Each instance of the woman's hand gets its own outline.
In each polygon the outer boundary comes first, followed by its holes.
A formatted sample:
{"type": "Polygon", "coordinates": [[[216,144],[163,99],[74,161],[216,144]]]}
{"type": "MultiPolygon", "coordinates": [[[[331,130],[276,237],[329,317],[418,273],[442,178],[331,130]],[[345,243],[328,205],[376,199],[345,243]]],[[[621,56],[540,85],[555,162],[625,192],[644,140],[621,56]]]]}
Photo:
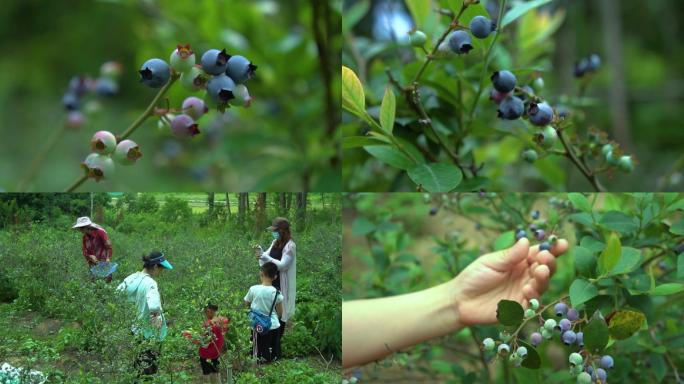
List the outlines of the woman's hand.
{"type": "Polygon", "coordinates": [[[538,298],[548,287],[549,280],[556,267],[556,258],[566,252],[568,248],[567,240],[559,239],[550,251],[539,251],[539,246],[530,247],[529,240],[523,238],[510,248],[481,256],[473,262],[451,281],[454,297],[452,302],[456,304],[459,322],[465,326],[477,324],[487,324],[496,322],[496,311],[498,302],[503,299],[517,301],[527,308],[527,301],[532,298],[538,298]]]}

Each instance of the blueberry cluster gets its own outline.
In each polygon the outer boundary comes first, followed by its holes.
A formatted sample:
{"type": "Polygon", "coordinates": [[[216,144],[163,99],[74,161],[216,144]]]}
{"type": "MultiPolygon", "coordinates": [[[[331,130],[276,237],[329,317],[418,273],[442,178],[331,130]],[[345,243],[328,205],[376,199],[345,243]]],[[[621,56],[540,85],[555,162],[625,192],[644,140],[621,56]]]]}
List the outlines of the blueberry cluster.
{"type": "Polygon", "coordinates": [[[85,173],[86,177],[91,178],[98,182],[109,178],[113,175],[115,168],[115,163],[126,166],[134,164],[142,155],[139,147],[133,140],[122,140],[117,143],[117,139],[114,134],[108,131],[98,131],[92,137],[90,143],[92,153],[87,156],[85,160],[80,164],[85,173]]]}
{"type": "Polygon", "coordinates": [[[597,54],[592,54],[589,56],[581,59],[575,63],[574,70],[574,75],[579,78],[591,73],[598,71],[601,65],[601,57],[597,54]]]}
{"type": "MultiPolygon", "coordinates": [[[[450,33],[438,47],[438,51],[444,54],[468,54],[473,48],[472,39],[471,35],[479,39],[486,39],[490,34],[496,30],[496,24],[489,19],[483,16],[474,16],[469,23],[469,33],[464,29],[458,29],[450,33]]],[[[423,47],[427,41],[427,37],[425,33],[419,30],[414,29],[409,32],[409,43],[415,47],[423,47]]]]}
{"type": "Polygon", "coordinates": [[[70,79],[67,92],[62,96],[62,103],[67,113],[65,124],[66,128],[76,129],[80,128],[85,122],[85,116],[81,111],[83,104],[83,100],[90,94],[94,94],[101,97],[108,97],[112,96],[118,92],[118,84],[117,80],[122,70],[121,63],[109,61],[103,64],[100,69],[100,77],[94,79],[89,76],[85,75],[76,76],[70,79]]]}
{"type": "Polygon", "coordinates": [[[189,91],[194,92],[202,90],[206,90],[207,97],[203,100],[196,97],[186,99],[180,115],[166,115],[172,133],[178,137],[192,137],[199,133],[198,126],[195,121],[209,110],[206,104],[218,107],[221,111],[230,105],[248,107],[253,102],[245,83],[254,77],[257,67],[243,56],[236,55],[232,56],[227,54],[226,50],[210,49],[201,56],[199,65],[196,61],[196,57],[190,45],[179,45],[171,54],[169,63],[156,57],[145,62],[139,71],[141,83],[153,88],[161,88],[169,81],[172,75],[180,75],[180,81],[182,86],[189,91]]]}
{"type": "MultiPolygon", "coordinates": [[[[552,247],[558,240],[557,236],[553,235],[547,235],[546,231],[543,229],[547,222],[539,217],[541,216],[540,211],[536,210],[531,213],[531,216],[533,221],[528,228],[534,238],[535,239],[540,242],[539,247],[540,251],[550,250],[552,247]]],[[[522,227],[518,227],[515,232],[515,239],[518,240],[524,237],[527,238],[528,234],[527,230],[522,227]]]]}

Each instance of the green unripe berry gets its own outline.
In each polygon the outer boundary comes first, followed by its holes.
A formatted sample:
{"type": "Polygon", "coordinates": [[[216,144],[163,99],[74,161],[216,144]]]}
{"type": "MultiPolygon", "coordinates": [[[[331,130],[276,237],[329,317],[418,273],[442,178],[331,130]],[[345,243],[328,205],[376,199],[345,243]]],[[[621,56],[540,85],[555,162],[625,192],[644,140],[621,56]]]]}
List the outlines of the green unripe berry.
{"type": "Polygon", "coordinates": [[[579,366],[583,363],[583,358],[579,353],[575,352],[574,352],[569,355],[569,361],[572,365],[579,366]]]}
{"type": "Polygon", "coordinates": [[[182,73],[180,79],[181,85],[187,90],[193,92],[206,88],[206,85],[208,81],[208,77],[204,71],[198,66],[194,66],[187,71],[182,73]]]}
{"type": "Polygon", "coordinates": [[[507,331],[503,331],[499,333],[499,338],[504,342],[508,342],[511,338],[512,337],[507,331]]]}
{"type": "Polygon", "coordinates": [[[537,299],[533,298],[534,299],[529,300],[530,307],[534,310],[537,310],[539,307],[539,301],[537,299]]]}
{"type": "Polygon", "coordinates": [[[519,356],[524,358],[527,354],[528,352],[526,347],[522,346],[521,346],[516,350],[516,354],[519,356]]]}
{"type": "Polygon", "coordinates": [[[518,355],[514,353],[515,354],[511,354],[509,358],[509,362],[511,362],[514,366],[519,367],[521,364],[523,360],[523,358],[518,355]]]}
{"type": "Polygon", "coordinates": [[[602,148],[602,153],[605,157],[606,156],[611,152],[615,149],[614,148],[612,144],[605,144],[602,148]]]}
{"type": "Polygon", "coordinates": [[[529,163],[534,163],[538,158],[538,156],[537,152],[533,149],[526,149],[522,154],[522,158],[529,163]]]}
{"type": "Polygon", "coordinates": [[[591,384],[592,382],[592,380],[591,375],[586,372],[581,372],[577,377],[577,383],[580,384],[591,384]]]}
{"type": "Polygon", "coordinates": [[[416,47],[420,47],[424,46],[427,41],[427,37],[425,33],[419,30],[414,30],[409,32],[409,41],[412,46],[416,47]]]}
{"type": "Polygon", "coordinates": [[[229,100],[229,104],[234,106],[241,107],[250,107],[251,103],[253,99],[250,95],[246,86],[242,84],[236,84],[233,93],[235,97],[229,100]]]}
{"type": "Polygon", "coordinates": [[[97,131],[93,136],[90,143],[92,151],[96,153],[103,154],[110,154],[114,152],[116,148],[117,142],[115,136],[111,132],[105,131],[97,131]]]}
{"type": "Polygon", "coordinates": [[[558,139],[558,135],[556,130],[551,126],[546,126],[538,135],[537,133],[536,139],[537,143],[544,148],[548,149],[554,146],[558,139]]]}
{"type": "Polygon", "coordinates": [[[93,178],[97,182],[110,178],[113,174],[115,168],[114,163],[110,156],[95,153],[91,153],[81,164],[81,166],[88,178],[93,178]]]}
{"type": "Polygon", "coordinates": [[[611,151],[607,153],[605,157],[606,158],[606,162],[611,165],[616,166],[619,164],[619,158],[615,156],[614,155],[612,151],[611,151]]]}
{"type": "Polygon", "coordinates": [[[494,349],[495,345],[495,343],[493,339],[491,338],[487,338],[483,340],[483,346],[485,351],[491,351],[494,349]]]}
{"type": "Polygon", "coordinates": [[[196,61],[195,55],[191,48],[189,44],[187,45],[178,45],[176,50],[173,51],[170,57],[170,64],[173,69],[179,73],[183,73],[189,71],[195,65],[196,61]]]}
{"type": "Polygon", "coordinates": [[[507,344],[503,343],[499,345],[498,349],[498,353],[501,354],[507,354],[510,352],[510,348],[507,344]]]}
{"type": "Polygon", "coordinates": [[[532,85],[533,89],[538,93],[543,90],[545,85],[542,77],[539,77],[535,79],[532,85]]]}
{"type": "Polygon", "coordinates": [[[114,160],[118,163],[126,166],[134,164],[142,155],[138,145],[131,140],[122,140],[117,146],[115,152],[113,156],[114,160]]]}
{"type": "Polygon", "coordinates": [[[535,316],[535,311],[533,309],[529,308],[525,310],[524,314],[526,318],[530,318],[534,316],[535,316]]]}
{"type": "Polygon", "coordinates": [[[553,336],[553,332],[549,330],[545,329],[547,328],[542,328],[541,330],[541,334],[543,338],[548,340],[552,338],[553,336]]]}
{"type": "Polygon", "coordinates": [[[549,331],[551,331],[555,328],[557,324],[555,319],[547,319],[544,324],[544,328],[549,331]]]}
{"type": "Polygon", "coordinates": [[[631,173],[634,169],[633,161],[632,160],[630,156],[624,155],[626,156],[621,156],[618,161],[618,166],[620,170],[627,173],[631,173]]]}

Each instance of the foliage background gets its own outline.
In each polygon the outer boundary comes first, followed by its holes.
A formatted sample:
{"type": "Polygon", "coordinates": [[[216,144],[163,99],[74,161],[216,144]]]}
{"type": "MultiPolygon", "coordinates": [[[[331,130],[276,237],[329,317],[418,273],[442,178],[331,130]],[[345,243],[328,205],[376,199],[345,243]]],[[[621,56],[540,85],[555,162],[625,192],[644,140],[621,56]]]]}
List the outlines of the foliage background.
{"type": "Polygon", "coordinates": [[[113,261],[120,263],[112,284],[91,283],[81,252],[80,234],[69,229],[76,217],[90,212],[90,194],[2,194],[0,198],[0,323],[3,331],[0,335],[0,361],[23,367],[34,368],[51,375],[51,382],[127,383],[132,381],[132,363],[138,348],[130,335],[130,306],[111,290],[124,278],[141,268],[140,255],[161,248],[175,267],[157,279],[169,325],[169,335],[163,344],[160,371],[156,378],[159,383],[201,382],[196,347],[180,336],[183,329],[198,329],[204,318],[202,307],[209,298],[220,305],[219,313],[231,317],[231,323],[227,338],[228,352],[223,358],[233,366],[236,383],[339,383],[339,361],[341,354],[341,233],[339,195],[318,195],[310,201],[305,216],[297,215],[293,208],[284,212],[273,199],[268,199],[265,212],[268,218],[283,214],[293,220],[293,236],[298,248],[297,309],[292,328],[283,338],[284,361],[256,369],[252,363],[249,325],[243,299],[248,287],[258,283],[258,269],[251,250],[254,243],[268,244],[271,236],[257,224],[259,214],[256,199],[250,201],[250,209],[242,223],[235,211],[229,216],[218,201],[212,209],[197,210],[197,195],[132,194],[128,195],[95,195],[96,212],[104,213],[103,226],[107,229],[114,248],[113,261]]]}
{"type": "MultiPolygon", "coordinates": [[[[648,318],[643,328],[632,337],[609,344],[608,353],[615,357],[615,368],[609,372],[608,382],[675,382],[675,366],[679,373],[684,369],[681,351],[684,346],[681,329],[684,269],[684,217],[684,201],[679,194],[571,194],[557,193],[535,194],[478,194],[360,193],[346,195],[343,201],[343,296],[345,300],[391,296],[428,288],[451,279],[479,256],[512,245],[515,229],[532,223],[531,212],[539,209],[546,231],[567,238],[571,249],[557,260],[557,270],[540,302],[545,305],[566,295],[571,284],[578,279],[587,279],[596,287],[598,295],[584,305],[590,315],[597,308],[607,317],[616,308],[642,311],[648,318]],[[625,272],[609,278],[598,278],[596,264],[607,236],[613,231],[619,235],[623,249],[619,264],[625,272]],[[652,287],[672,283],[673,292],[663,295],[654,291],[652,287]],[[634,259],[625,255],[629,246],[635,248],[634,259]]],[[[461,383],[481,382],[560,383],[576,382],[569,375],[567,364],[568,349],[557,338],[540,346],[542,369],[511,368],[508,372],[501,361],[483,364],[479,346],[484,337],[497,338],[503,327],[495,325],[466,328],[457,333],[429,341],[347,373],[371,382],[428,382],[461,383]]],[[[527,328],[526,339],[533,330],[527,328]]]]}
{"type": "MultiPolygon", "coordinates": [[[[606,131],[630,153],[635,155],[640,163],[633,174],[601,175],[601,180],[609,191],[681,190],[681,169],[684,165],[680,151],[684,138],[679,112],[682,102],[682,75],[681,22],[672,16],[682,11],[682,2],[628,0],[624,1],[555,0],[550,2],[534,1],[529,3],[549,3],[526,14],[505,28],[494,49],[490,73],[497,69],[512,69],[526,74],[518,79],[526,84],[534,68],[543,74],[546,89],[540,94],[554,105],[561,104],[572,109],[571,114],[578,118],[580,133],[595,128],[606,131]],[[604,65],[592,80],[583,98],[577,99],[580,83],[572,77],[573,63],[593,52],[600,53],[604,65]]],[[[397,40],[403,38],[406,28],[415,25],[416,12],[441,8],[457,12],[462,2],[458,0],[431,0],[429,7],[423,1],[346,0],[343,33],[345,37],[342,63],[357,72],[364,85],[370,114],[376,116],[388,81],[385,70],[389,68],[402,85],[408,85],[423,59],[422,51],[388,40],[388,25],[397,20],[397,40]]],[[[538,161],[533,165],[520,161],[520,153],[525,147],[523,142],[514,137],[527,130],[520,120],[510,123],[496,119],[496,105],[488,100],[490,84],[487,78],[486,88],[476,110],[470,137],[464,140],[460,154],[465,157],[474,152],[478,163],[485,162],[483,175],[494,180],[486,189],[503,191],[591,190],[591,185],[563,158],[557,156],[538,161]]],[[[459,109],[459,85],[468,110],[481,73],[483,50],[479,41],[473,38],[476,48],[467,55],[430,64],[421,84],[424,105],[437,130],[446,135],[458,135],[462,130],[458,123],[459,109]]],[[[415,191],[415,184],[402,172],[379,161],[359,147],[344,150],[343,178],[345,191],[415,191]]],[[[417,150],[439,154],[438,147],[422,135],[416,116],[397,92],[397,121],[394,135],[417,145],[417,150]]],[[[425,31],[433,42],[446,28],[449,18],[432,11],[426,16],[421,13],[425,31]]],[[[343,137],[360,136],[369,129],[350,115],[343,112],[343,137]]],[[[483,9],[494,15],[496,0],[482,0],[483,9]]],[[[508,1],[510,7],[522,1],[508,1]]]]}
{"type": "MultiPolygon", "coordinates": [[[[80,74],[98,75],[100,64],[115,59],[123,64],[119,95],[101,102],[99,112],[88,117],[89,123],[78,131],[67,131],[47,159],[30,190],[45,191],[64,190],[82,174],[78,164],[88,155],[90,137],[96,130],[109,130],[119,135],[149,104],[156,92],[138,83],[138,70],[143,62],[152,57],[168,58],[179,42],[190,43],[199,58],[208,48],[221,47],[249,58],[259,66],[258,76],[247,85],[256,100],[252,108],[232,108],[224,115],[214,112],[200,120],[200,128],[204,133],[191,141],[179,143],[167,131],[157,129],[157,119],[151,119],[131,137],[141,146],[144,156],[135,167],[118,167],[113,181],[99,184],[88,182],[81,190],[96,191],[162,191],[235,190],[247,191],[296,190],[337,191],[340,185],[335,138],[339,117],[339,77],[328,75],[339,66],[341,0],[280,2],[271,0],[245,1],[225,0],[181,1],[159,0],[74,0],[67,3],[38,0],[6,0],[0,9],[0,49],[6,53],[0,60],[0,126],[0,190],[15,191],[20,178],[27,173],[30,162],[55,130],[59,129],[64,118],[61,99],[71,77],[80,74]],[[319,28],[323,51],[317,47],[314,24],[319,28]]],[[[182,100],[190,94],[177,83],[168,95],[172,106],[179,107],[182,100]]]]}

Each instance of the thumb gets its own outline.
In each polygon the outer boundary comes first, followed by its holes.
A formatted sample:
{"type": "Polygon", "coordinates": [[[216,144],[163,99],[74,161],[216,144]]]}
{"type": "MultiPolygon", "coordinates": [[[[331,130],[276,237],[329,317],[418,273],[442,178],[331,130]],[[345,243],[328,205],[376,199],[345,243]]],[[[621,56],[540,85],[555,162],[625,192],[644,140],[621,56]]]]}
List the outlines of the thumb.
{"type": "Polygon", "coordinates": [[[506,270],[522,261],[526,259],[528,255],[530,244],[528,239],[523,237],[517,241],[514,245],[509,248],[486,255],[484,261],[488,263],[491,267],[501,271],[506,270]]]}

